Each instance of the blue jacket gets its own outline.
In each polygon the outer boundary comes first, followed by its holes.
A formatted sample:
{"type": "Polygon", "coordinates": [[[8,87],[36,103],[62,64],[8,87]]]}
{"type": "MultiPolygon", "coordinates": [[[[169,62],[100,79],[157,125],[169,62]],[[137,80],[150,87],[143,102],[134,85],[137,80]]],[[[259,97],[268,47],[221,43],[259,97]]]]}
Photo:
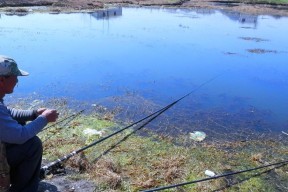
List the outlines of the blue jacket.
{"type": "Polygon", "coordinates": [[[24,110],[10,109],[4,105],[3,100],[2,98],[0,101],[0,141],[7,143],[14,144],[22,144],[40,132],[47,124],[48,123],[46,117],[41,115],[39,116],[36,115],[35,111],[31,110],[24,110]],[[26,125],[22,125],[18,122],[25,122],[27,121],[31,121],[26,125]]]}

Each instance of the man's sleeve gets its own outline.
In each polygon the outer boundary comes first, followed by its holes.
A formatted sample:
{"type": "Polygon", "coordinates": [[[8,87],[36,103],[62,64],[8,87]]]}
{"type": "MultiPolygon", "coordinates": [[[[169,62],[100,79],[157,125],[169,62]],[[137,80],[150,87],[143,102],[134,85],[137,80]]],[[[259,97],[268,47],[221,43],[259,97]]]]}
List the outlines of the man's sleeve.
{"type": "Polygon", "coordinates": [[[15,109],[7,107],[7,108],[13,119],[14,119],[19,122],[23,122],[30,121],[34,120],[37,116],[37,114],[36,110],[23,110],[15,109]]]}
{"type": "Polygon", "coordinates": [[[41,115],[37,117],[37,118],[26,125],[23,126],[16,121],[11,115],[9,110],[8,110],[6,106],[0,105],[0,140],[3,142],[17,144],[22,144],[24,143],[28,140],[33,137],[43,129],[47,124],[48,123],[46,117],[41,115]]]}

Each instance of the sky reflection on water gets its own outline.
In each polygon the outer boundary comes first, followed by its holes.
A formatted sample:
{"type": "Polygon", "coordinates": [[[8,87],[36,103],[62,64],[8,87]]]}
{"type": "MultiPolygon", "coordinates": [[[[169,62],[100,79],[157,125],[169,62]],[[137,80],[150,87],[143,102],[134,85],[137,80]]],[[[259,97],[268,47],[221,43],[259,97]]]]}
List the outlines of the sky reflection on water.
{"type": "Polygon", "coordinates": [[[30,14],[24,17],[1,15],[0,24],[1,54],[8,55],[14,58],[24,70],[29,71],[31,75],[27,78],[21,78],[15,94],[20,96],[34,92],[52,97],[57,96],[70,97],[81,100],[93,101],[104,97],[124,94],[132,91],[161,103],[166,104],[188,92],[200,84],[217,75],[223,75],[194,94],[205,95],[209,97],[204,105],[210,107],[225,105],[227,100],[242,99],[245,105],[249,105],[272,112],[277,120],[283,124],[287,123],[288,109],[288,72],[287,68],[288,42],[287,34],[288,28],[288,17],[254,16],[236,13],[206,10],[135,8],[123,8],[121,13],[109,18],[87,13],[80,14],[30,14]],[[257,54],[252,51],[261,52],[257,54]]]}

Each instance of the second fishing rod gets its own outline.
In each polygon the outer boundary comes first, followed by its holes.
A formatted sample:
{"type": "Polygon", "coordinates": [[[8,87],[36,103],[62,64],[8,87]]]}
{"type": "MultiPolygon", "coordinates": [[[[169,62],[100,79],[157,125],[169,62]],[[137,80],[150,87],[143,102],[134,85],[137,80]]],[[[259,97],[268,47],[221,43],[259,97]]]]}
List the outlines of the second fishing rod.
{"type": "Polygon", "coordinates": [[[119,130],[107,136],[95,141],[90,144],[72,152],[46,165],[41,168],[41,177],[42,179],[45,178],[45,175],[52,171],[52,170],[56,168],[63,162],[69,159],[73,156],[91,147],[95,146],[95,145],[104,141],[110,138],[115,135],[120,133],[129,128],[151,117],[152,120],[147,121],[149,122],[149,123],[161,114],[163,113],[170,108],[180,101],[187,97],[207,84],[211,82],[220,76],[221,75],[218,75],[206,81],[188,93],[176,100],[162,108],[143,118],[119,130]],[[153,116],[157,116],[155,117],[153,119],[153,116]]]}

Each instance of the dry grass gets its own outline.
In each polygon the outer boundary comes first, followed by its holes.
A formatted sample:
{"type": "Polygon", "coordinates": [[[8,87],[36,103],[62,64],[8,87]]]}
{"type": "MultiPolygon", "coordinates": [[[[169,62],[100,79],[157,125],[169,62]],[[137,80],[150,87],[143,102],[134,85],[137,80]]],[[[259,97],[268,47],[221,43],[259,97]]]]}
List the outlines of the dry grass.
{"type": "Polygon", "coordinates": [[[121,187],[122,181],[122,176],[120,175],[121,169],[118,164],[108,157],[107,157],[100,159],[98,162],[91,167],[92,168],[89,172],[89,177],[93,179],[97,178],[97,182],[103,187],[105,188],[116,189],[121,187]]]}

